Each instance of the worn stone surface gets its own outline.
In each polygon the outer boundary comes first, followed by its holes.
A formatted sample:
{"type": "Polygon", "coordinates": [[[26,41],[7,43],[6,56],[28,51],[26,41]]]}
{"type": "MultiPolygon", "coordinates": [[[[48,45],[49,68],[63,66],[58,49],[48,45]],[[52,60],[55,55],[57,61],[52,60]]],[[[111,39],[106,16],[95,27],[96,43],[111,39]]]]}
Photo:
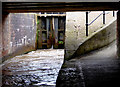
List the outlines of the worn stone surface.
{"type": "Polygon", "coordinates": [[[62,67],[59,73],[56,84],[56,87],[85,87],[83,75],[83,73],[81,73],[82,71],[78,69],[74,62],[68,62],[70,61],[66,62],[65,62],[62,67]]]}
{"type": "Polygon", "coordinates": [[[12,13],[5,15],[3,13],[3,20],[2,35],[2,40],[3,38],[2,45],[3,48],[2,53],[2,61],[3,61],[9,58],[10,57],[12,57],[19,54],[24,53],[28,51],[34,50],[35,49],[36,33],[36,25],[35,16],[34,14],[20,13],[12,13]]]}
{"type": "Polygon", "coordinates": [[[119,83],[120,79],[120,61],[118,58],[117,60],[116,51],[116,42],[114,42],[108,46],[105,47],[95,51],[89,53],[82,56],[77,57],[65,62],[64,63],[61,70],[60,69],[59,75],[57,79],[57,87],[119,87],[120,85],[119,83]],[[72,77],[72,81],[71,79],[72,77]],[[74,78],[75,77],[77,78],[74,78]],[[76,80],[77,79],[79,80],[76,80]],[[76,85],[77,84],[79,85],[76,85]],[[77,86],[74,86],[75,85],[77,86]]]}

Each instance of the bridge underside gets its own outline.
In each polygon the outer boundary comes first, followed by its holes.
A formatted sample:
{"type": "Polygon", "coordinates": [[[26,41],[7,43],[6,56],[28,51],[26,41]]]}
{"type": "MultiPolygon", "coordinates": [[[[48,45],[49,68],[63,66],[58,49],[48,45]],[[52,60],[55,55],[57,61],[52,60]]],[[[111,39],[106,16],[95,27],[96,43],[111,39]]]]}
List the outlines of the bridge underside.
{"type": "MultiPolygon", "coordinates": [[[[76,11],[106,11],[119,10],[120,5],[119,7],[120,2],[119,4],[119,2],[2,2],[2,10],[3,15],[7,13],[23,13],[38,12],[61,12],[76,11]]],[[[119,30],[120,26],[120,18],[117,19],[117,31],[118,35],[117,33],[118,37],[117,35],[118,43],[118,57],[119,55],[120,46],[119,45],[120,41],[119,37],[120,39],[120,28],[119,30]]],[[[118,17],[119,17],[120,13],[119,11],[118,13],[118,17]]]]}
{"type": "Polygon", "coordinates": [[[104,11],[111,10],[118,10],[119,8],[119,3],[117,2],[48,2],[50,3],[46,2],[47,3],[43,2],[38,2],[40,3],[34,2],[3,2],[2,5],[3,11],[10,13],[12,12],[13,13],[31,12],[50,12],[50,11],[54,12],[58,12],[59,10],[59,12],[63,11],[61,12],[72,11],[101,11],[106,10],[104,11]]]}

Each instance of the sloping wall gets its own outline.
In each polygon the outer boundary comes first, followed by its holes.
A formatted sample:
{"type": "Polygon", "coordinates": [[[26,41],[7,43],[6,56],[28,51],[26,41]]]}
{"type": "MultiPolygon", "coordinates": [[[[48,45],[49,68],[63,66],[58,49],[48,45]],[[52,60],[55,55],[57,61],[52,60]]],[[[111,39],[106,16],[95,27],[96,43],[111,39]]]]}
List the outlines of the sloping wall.
{"type": "Polygon", "coordinates": [[[109,24],[105,26],[101,29],[95,33],[85,41],[81,44],[79,46],[75,53],[74,53],[72,57],[76,57],[86,53],[97,49],[109,44],[110,43],[116,39],[116,20],[114,20],[109,23],[109,24]]]}
{"type": "MultiPolygon", "coordinates": [[[[73,12],[67,12],[66,15],[66,23],[65,40],[65,60],[71,59],[72,57],[76,56],[81,55],[92,50],[94,50],[105,45],[109,43],[115,39],[116,33],[116,21],[115,23],[116,17],[111,16],[111,12],[110,11],[107,15],[106,13],[106,25],[102,24],[102,16],[97,20],[90,26],[89,27],[89,37],[85,36],[86,29],[85,28],[85,20],[86,22],[85,16],[85,12],[77,12],[71,13],[73,12]],[[94,44],[96,42],[101,43],[101,45],[94,44]],[[89,47],[93,44],[95,45],[95,47],[89,47]],[[99,34],[96,33],[100,32],[100,31],[102,32],[103,30],[103,33],[99,34]],[[80,48],[80,45],[84,47],[82,48],[80,48]],[[94,38],[95,39],[90,39],[90,38],[94,38]],[[97,37],[96,34],[99,35],[97,37]],[[100,40],[101,38],[102,42],[100,40]],[[78,50],[80,51],[75,51],[78,50]]],[[[102,12],[93,12],[89,14],[89,22],[90,22],[102,12]]]]}
{"type": "MultiPolygon", "coordinates": [[[[91,23],[96,17],[97,19],[98,20],[94,20],[96,21],[90,25],[88,29],[88,36],[86,36],[86,13],[85,11],[81,12],[82,11],[78,12],[66,12],[66,23],[65,38],[65,58],[66,60],[71,58],[76,51],[79,47],[80,45],[86,41],[86,39],[89,40],[87,39],[94,35],[95,33],[96,32],[105,26],[109,25],[111,21],[115,20],[116,18],[116,11],[115,14],[114,18],[113,16],[113,11],[105,11],[106,14],[105,17],[106,15],[105,20],[105,24],[103,24],[103,18],[102,14],[100,17],[99,15],[104,12],[102,11],[92,11],[89,13],[88,22],[89,23],[91,23]]],[[[116,27],[115,25],[114,27],[116,27]]]]}
{"type": "Polygon", "coordinates": [[[20,54],[33,50],[35,50],[36,33],[36,18],[34,14],[18,13],[11,13],[9,14],[3,14],[2,19],[3,17],[2,24],[2,39],[1,37],[2,41],[2,50],[1,49],[0,51],[2,51],[2,62],[3,61],[7,59],[16,55],[20,54]]]}

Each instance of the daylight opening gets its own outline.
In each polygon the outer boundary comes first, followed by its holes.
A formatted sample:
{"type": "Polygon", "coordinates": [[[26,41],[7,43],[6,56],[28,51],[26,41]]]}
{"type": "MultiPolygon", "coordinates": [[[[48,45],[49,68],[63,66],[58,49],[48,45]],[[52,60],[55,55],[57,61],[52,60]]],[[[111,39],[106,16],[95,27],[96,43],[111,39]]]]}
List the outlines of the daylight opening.
{"type": "MultiPolygon", "coordinates": [[[[4,61],[2,65],[3,85],[15,85],[20,86],[25,85],[46,86],[55,86],[58,75],[64,61],[64,60],[68,60],[73,58],[78,57],[89,52],[97,49],[107,45],[112,42],[116,40],[116,28],[115,24],[116,18],[116,11],[80,11],[78,12],[50,12],[28,13],[14,13],[4,14],[3,17],[3,33],[2,35],[4,40],[3,41],[3,49],[4,47],[3,53],[2,51],[4,57],[3,60],[4,61]],[[103,30],[106,26],[110,26],[111,30],[109,28],[108,32],[102,32],[101,37],[101,39],[99,36],[95,36],[98,32],[103,30]],[[89,40],[89,38],[93,38],[94,39],[89,40]],[[86,46],[87,40],[89,44],[87,44],[86,46]]],[[[110,54],[109,51],[106,55],[110,54]]],[[[107,27],[106,30],[104,31],[107,31],[107,27]]]]}

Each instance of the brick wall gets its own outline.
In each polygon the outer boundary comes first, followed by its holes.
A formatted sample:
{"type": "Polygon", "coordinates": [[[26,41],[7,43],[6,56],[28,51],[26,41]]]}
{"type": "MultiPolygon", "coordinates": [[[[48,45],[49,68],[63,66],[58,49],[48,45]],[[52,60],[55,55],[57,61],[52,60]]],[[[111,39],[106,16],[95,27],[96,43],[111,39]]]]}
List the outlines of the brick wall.
{"type": "Polygon", "coordinates": [[[36,18],[34,14],[18,13],[11,13],[9,14],[5,14],[1,17],[3,17],[2,26],[2,48],[3,46],[2,51],[2,61],[6,60],[7,59],[16,55],[20,54],[33,50],[35,50],[36,33],[36,22],[35,18],[36,18]]]}

